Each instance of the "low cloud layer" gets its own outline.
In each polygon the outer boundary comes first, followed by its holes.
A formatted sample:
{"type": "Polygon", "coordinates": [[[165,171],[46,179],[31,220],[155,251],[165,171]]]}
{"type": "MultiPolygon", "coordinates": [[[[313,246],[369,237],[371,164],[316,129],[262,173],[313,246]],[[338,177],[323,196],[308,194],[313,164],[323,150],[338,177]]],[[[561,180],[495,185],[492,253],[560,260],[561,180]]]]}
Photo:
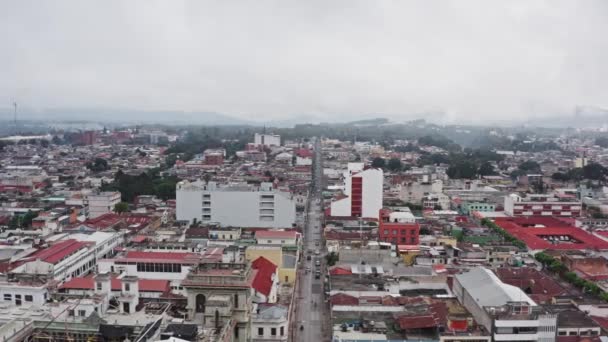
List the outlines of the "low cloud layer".
{"type": "Polygon", "coordinates": [[[154,110],[215,111],[247,119],[286,119],[301,116],[344,118],[383,116],[400,119],[427,112],[442,112],[447,121],[519,120],[533,116],[553,116],[572,112],[577,105],[608,108],[608,1],[353,1],[149,1],[2,1],[0,10],[0,107],[6,107],[15,99],[22,105],[37,108],[68,107],[108,107],[154,110]]]}

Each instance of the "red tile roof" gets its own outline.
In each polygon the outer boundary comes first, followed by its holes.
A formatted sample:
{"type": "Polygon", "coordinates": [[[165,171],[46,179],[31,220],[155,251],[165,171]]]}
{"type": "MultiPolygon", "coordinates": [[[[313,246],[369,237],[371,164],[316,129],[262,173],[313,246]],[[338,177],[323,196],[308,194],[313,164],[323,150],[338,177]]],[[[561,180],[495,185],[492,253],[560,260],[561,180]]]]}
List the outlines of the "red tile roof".
{"type": "Polygon", "coordinates": [[[258,258],[252,262],[252,268],[258,270],[257,274],[253,281],[252,286],[257,292],[261,293],[267,297],[271,292],[273,283],[273,276],[276,272],[277,266],[263,256],[258,258]]]}
{"type": "Polygon", "coordinates": [[[550,301],[553,297],[565,294],[567,294],[567,291],[551,277],[532,268],[511,268],[503,267],[496,269],[495,273],[500,279],[502,281],[510,285],[518,287],[528,293],[533,300],[542,303],[550,301]]]}
{"type": "Polygon", "coordinates": [[[405,330],[414,329],[429,328],[436,327],[439,323],[437,319],[431,314],[426,315],[414,316],[402,316],[398,317],[397,322],[401,330],[405,330]]]}
{"type": "Polygon", "coordinates": [[[330,275],[351,275],[352,273],[351,269],[350,268],[336,267],[335,267],[329,270],[329,272],[330,275]]]}
{"type": "Polygon", "coordinates": [[[359,305],[359,299],[353,296],[341,293],[339,293],[330,297],[330,302],[332,306],[335,305],[359,305]]]}
{"type": "Polygon", "coordinates": [[[518,217],[516,218],[496,218],[495,223],[515,237],[524,242],[530,249],[539,250],[576,250],[585,249],[608,250],[608,242],[590,234],[579,228],[571,226],[566,223],[556,219],[548,217],[534,217],[524,218],[518,217]],[[556,240],[552,243],[544,239],[543,236],[568,236],[577,242],[575,243],[556,240]],[[539,225],[543,227],[534,227],[539,225]]]}
{"type": "Polygon", "coordinates": [[[148,262],[149,263],[186,263],[193,264],[198,262],[202,256],[198,254],[194,253],[176,252],[157,252],[135,251],[128,251],[123,257],[118,257],[114,260],[121,261],[148,262]]]}
{"type": "MultiPolygon", "coordinates": [[[[138,279],[139,291],[144,292],[168,292],[170,289],[170,281],[166,280],[148,279],[138,279]]],[[[95,280],[93,276],[87,277],[76,277],[60,286],[60,289],[89,290],[93,290],[95,285],[95,280]]],[[[111,284],[112,291],[121,291],[121,281],[116,277],[112,277],[111,284]]]]}
{"type": "Polygon", "coordinates": [[[34,260],[39,259],[42,261],[53,264],[56,264],[66,257],[89,245],[94,244],[93,242],[81,242],[74,239],[69,239],[58,242],[44,249],[38,251],[31,255],[26,259],[30,260],[34,260]]]}

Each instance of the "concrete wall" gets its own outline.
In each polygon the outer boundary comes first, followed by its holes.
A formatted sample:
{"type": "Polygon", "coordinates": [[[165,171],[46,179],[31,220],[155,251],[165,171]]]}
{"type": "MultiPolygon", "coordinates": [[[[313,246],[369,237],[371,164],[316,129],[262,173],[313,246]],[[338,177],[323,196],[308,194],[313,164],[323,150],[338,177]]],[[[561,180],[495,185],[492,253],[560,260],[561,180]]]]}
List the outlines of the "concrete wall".
{"type": "Polygon", "coordinates": [[[176,213],[177,220],[191,221],[196,218],[200,222],[216,222],[224,226],[250,227],[291,228],[296,219],[295,201],[290,198],[290,194],[278,192],[250,191],[208,191],[177,188],[176,197],[177,202],[176,213]],[[210,219],[203,220],[203,194],[209,194],[211,198],[204,200],[210,202],[210,219]],[[261,195],[274,195],[274,206],[265,207],[261,202],[261,195]],[[264,210],[268,210],[268,215],[274,215],[274,220],[264,220],[261,216],[264,210]]]}

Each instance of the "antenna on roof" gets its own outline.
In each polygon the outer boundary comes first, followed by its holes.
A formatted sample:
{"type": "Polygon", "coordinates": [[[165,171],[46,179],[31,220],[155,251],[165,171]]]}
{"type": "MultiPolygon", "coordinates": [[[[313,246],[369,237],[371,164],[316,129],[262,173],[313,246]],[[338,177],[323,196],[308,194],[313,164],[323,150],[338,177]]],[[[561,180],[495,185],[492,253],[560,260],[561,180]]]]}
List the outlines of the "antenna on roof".
{"type": "Polygon", "coordinates": [[[14,134],[17,135],[18,131],[17,124],[17,102],[13,102],[14,112],[14,130],[15,130],[14,134]]]}

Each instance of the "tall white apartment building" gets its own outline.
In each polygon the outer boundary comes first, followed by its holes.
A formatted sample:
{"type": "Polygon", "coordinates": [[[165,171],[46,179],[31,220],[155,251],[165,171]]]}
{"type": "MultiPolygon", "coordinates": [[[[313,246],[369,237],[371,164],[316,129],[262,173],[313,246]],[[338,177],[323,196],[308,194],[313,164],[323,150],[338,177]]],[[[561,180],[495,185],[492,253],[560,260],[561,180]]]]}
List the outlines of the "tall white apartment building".
{"type": "Polygon", "coordinates": [[[113,211],[115,205],[121,201],[121,192],[100,192],[98,193],[94,193],[88,194],[86,200],[88,208],[89,218],[95,218],[105,214],[113,211]]]}
{"type": "Polygon", "coordinates": [[[184,181],[177,183],[176,194],[176,214],[177,220],[191,222],[195,220],[205,223],[218,223],[222,226],[279,228],[291,228],[296,220],[295,201],[291,193],[273,189],[272,183],[263,183],[259,186],[253,186],[245,184],[239,185],[221,185],[214,182],[206,183],[202,181],[193,182],[184,181]]]}
{"type": "Polygon", "coordinates": [[[331,204],[331,216],[352,217],[378,218],[380,209],[382,208],[383,200],[383,170],[374,168],[365,169],[363,163],[349,163],[348,168],[344,174],[344,193],[345,197],[335,200],[331,204]]]}
{"type": "Polygon", "coordinates": [[[281,144],[281,140],[280,135],[255,133],[254,138],[254,144],[256,147],[259,146],[280,146],[281,144]]]}

